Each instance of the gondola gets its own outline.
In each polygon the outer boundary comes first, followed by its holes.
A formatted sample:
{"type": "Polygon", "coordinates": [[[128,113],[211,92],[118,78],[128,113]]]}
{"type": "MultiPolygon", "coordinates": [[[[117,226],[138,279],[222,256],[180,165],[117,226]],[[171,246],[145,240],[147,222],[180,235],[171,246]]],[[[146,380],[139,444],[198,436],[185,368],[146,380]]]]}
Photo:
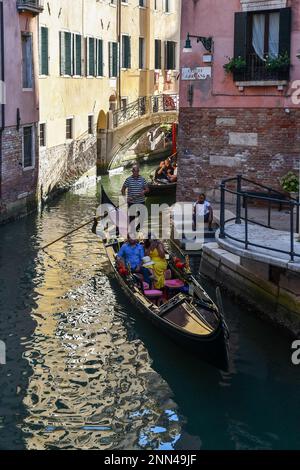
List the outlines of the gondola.
{"type": "MultiPolygon", "coordinates": [[[[199,358],[222,370],[228,370],[228,356],[229,336],[227,327],[223,315],[221,305],[217,306],[194,277],[189,268],[188,263],[179,263],[171,248],[168,249],[169,259],[168,270],[171,274],[171,278],[182,281],[180,290],[170,290],[167,299],[159,306],[146,295],[148,291],[144,289],[144,283],[138,275],[127,270],[121,274],[116,264],[116,255],[124,242],[120,237],[108,238],[104,242],[105,250],[114,275],[123,291],[144,317],[149,320],[166,335],[186,350],[192,351],[199,358]]],[[[102,202],[110,200],[102,188],[102,202]]],[[[118,209],[110,201],[111,205],[118,209]]]]}
{"type": "Polygon", "coordinates": [[[165,182],[161,180],[157,179],[153,179],[152,181],[148,183],[149,192],[147,194],[148,197],[151,196],[170,195],[175,193],[176,192],[177,182],[169,183],[171,182],[165,182]]]}

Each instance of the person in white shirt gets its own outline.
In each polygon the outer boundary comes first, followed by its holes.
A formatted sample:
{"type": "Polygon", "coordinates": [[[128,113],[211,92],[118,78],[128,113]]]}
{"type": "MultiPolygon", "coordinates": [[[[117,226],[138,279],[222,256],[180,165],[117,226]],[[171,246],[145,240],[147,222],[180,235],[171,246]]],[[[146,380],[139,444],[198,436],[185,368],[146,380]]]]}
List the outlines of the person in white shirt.
{"type": "Polygon", "coordinates": [[[208,223],[209,230],[211,230],[212,223],[213,219],[213,210],[211,205],[206,199],[206,194],[203,193],[199,194],[198,199],[194,204],[193,209],[194,209],[193,213],[194,225],[196,225],[196,222],[197,218],[203,217],[204,219],[204,223],[208,223]]]}

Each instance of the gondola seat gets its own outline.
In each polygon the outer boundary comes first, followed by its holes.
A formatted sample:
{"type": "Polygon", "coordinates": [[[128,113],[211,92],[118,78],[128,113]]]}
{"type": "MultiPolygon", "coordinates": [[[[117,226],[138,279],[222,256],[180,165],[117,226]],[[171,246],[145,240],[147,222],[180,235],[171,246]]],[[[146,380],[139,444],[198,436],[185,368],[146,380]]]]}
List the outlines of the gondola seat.
{"type": "Polygon", "coordinates": [[[161,302],[163,297],[163,292],[157,289],[144,289],[144,293],[145,297],[146,297],[158,305],[159,305],[159,302],[161,302]]]}
{"type": "Polygon", "coordinates": [[[182,280],[178,279],[170,279],[165,281],[165,287],[172,289],[178,289],[183,287],[184,286],[184,282],[182,280]]]}

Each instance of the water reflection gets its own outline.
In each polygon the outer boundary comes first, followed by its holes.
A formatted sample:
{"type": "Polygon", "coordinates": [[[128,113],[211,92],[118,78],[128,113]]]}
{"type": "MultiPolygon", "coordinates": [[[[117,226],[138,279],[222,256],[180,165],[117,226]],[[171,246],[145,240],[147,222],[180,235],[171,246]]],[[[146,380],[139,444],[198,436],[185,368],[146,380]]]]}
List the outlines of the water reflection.
{"type": "Polygon", "coordinates": [[[0,449],[135,449],[300,448],[299,430],[300,412],[298,393],[299,379],[295,367],[290,366],[288,341],[269,326],[238,308],[225,296],[224,303],[231,334],[232,363],[229,373],[222,373],[181,350],[140,316],[112,278],[102,246],[87,227],[52,246],[44,253],[40,247],[93,216],[98,200],[95,194],[79,196],[70,193],[54,203],[39,217],[30,217],[0,229],[0,338],[7,343],[7,366],[0,366],[0,449]]]}

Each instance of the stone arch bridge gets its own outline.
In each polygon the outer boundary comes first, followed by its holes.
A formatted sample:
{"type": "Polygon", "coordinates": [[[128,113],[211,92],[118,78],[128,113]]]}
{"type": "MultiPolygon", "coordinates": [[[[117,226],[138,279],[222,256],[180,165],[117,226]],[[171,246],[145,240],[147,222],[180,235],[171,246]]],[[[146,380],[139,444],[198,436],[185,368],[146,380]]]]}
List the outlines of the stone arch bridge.
{"type": "Polygon", "coordinates": [[[178,116],[179,104],[178,95],[172,94],[165,94],[163,95],[155,95],[147,97],[141,97],[133,103],[129,104],[126,108],[115,111],[110,111],[106,114],[104,111],[100,111],[97,126],[97,168],[98,174],[103,174],[109,169],[113,161],[120,151],[130,147],[137,139],[149,129],[162,124],[171,124],[178,121],[178,116]]]}

